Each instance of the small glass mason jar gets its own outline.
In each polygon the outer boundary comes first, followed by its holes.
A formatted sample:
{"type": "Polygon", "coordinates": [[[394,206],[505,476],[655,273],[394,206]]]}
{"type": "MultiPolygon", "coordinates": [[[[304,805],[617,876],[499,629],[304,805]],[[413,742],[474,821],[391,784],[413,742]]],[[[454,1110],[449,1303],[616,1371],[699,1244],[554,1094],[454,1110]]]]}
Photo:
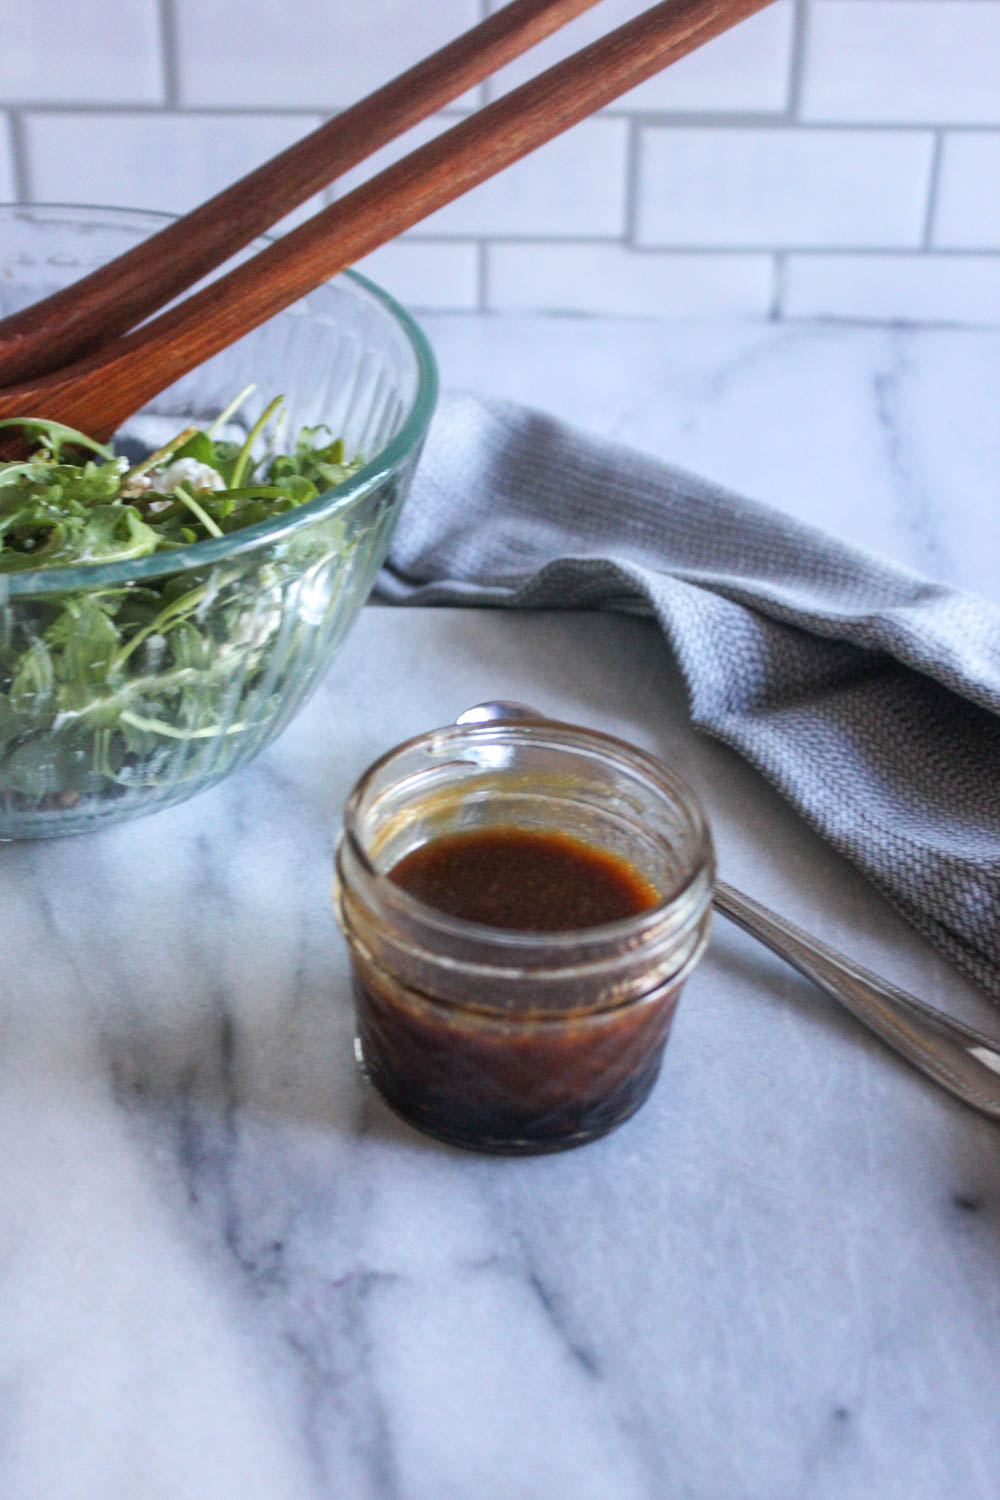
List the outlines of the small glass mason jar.
{"type": "Polygon", "coordinates": [[[707,942],[714,871],[713,849],[706,820],[692,792],[680,778],[641,750],[601,733],[552,721],[506,721],[455,725],[414,738],[385,754],[363,774],[349,797],[336,853],[334,900],[354,968],[358,1054],[364,1070],[389,1104],[415,1127],[453,1144],[485,1152],[524,1154],[572,1147],[604,1134],[632,1115],[646,1099],[657,1077],[681,988],[707,942]],[[424,903],[388,874],[410,851],[442,836],[488,830],[567,835],[622,862],[654,890],[656,903],[632,916],[574,930],[522,931],[460,919],[424,903]]]}

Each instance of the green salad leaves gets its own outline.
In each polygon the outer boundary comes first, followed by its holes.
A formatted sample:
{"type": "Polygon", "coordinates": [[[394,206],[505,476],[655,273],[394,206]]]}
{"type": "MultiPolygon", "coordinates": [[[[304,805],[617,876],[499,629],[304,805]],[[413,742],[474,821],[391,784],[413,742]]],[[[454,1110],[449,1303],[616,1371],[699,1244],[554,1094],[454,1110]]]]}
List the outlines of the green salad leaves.
{"type": "Polygon", "coordinates": [[[304,428],[287,451],[278,452],[282,401],[272,403],[239,443],[221,436],[247,390],[206,430],[189,428],[136,464],[60,424],[40,420],[14,423],[28,438],[29,458],[0,464],[0,806],[52,810],[74,806],[85,796],[121,798],[131,787],[163,786],[207,771],[197,747],[224,740],[238,754],[239,742],[273,714],[284,683],[271,665],[280,638],[282,660],[294,661],[296,633],[315,631],[334,577],[352,543],[338,516],[326,517],[246,556],[190,567],[182,549],[291,512],[355,474],[363,460],[345,458],[343,443],[325,428],[304,428]],[[161,553],[177,553],[178,569],[122,583],[13,595],[4,576],[36,570],[126,562],[161,553]],[[319,601],[301,609],[302,580],[311,578],[319,601]],[[286,618],[293,591],[296,614],[286,618]]]}

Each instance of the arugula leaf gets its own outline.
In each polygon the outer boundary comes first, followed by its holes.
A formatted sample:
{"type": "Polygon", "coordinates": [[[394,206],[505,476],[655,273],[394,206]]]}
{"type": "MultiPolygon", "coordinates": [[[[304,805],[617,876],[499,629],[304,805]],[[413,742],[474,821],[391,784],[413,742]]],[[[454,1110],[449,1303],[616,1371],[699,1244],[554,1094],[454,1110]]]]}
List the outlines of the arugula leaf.
{"type": "Polygon", "coordinates": [[[288,624],[283,605],[285,585],[300,578],[305,568],[328,566],[354,545],[335,516],[282,543],[264,562],[225,564],[112,587],[75,589],[4,604],[2,574],[128,560],[173,550],[293,511],[356,472],[363,460],[346,460],[342,441],[323,427],[302,429],[289,452],[273,454],[282,419],[282,402],[271,403],[240,444],[219,436],[252,388],[247,388],[206,431],[187,429],[134,467],[72,429],[41,419],[5,423],[38,438],[38,448],[27,460],[0,465],[0,806],[63,808],[80,797],[114,798],[127,789],[177,780],[179,746],[223,737],[237,754],[241,738],[253,727],[243,709],[266,680],[270,648],[290,630],[313,629],[305,617],[288,624]]]}
{"type": "Polygon", "coordinates": [[[111,457],[112,449],[75,429],[54,419],[39,418],[11,418],[0,420],[0,429],[20,428],[29,433],[37,432],[40,441],[45,449],[58,454],[64,446],[81,447],[107,457],[111,457]]]}
{"type": "Polygon", "coordinates": [[[171,460],[190,458],[211,467],[215,466],[216,445],[205,431],[196,430],[188,440],[171,452],[171,460]]]}

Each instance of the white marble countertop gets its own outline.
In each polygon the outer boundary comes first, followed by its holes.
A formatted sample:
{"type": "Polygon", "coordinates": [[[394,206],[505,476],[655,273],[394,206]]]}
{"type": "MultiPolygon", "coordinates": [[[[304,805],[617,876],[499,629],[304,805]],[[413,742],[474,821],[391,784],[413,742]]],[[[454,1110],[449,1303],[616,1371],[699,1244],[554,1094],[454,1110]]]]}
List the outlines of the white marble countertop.
{"type": "MultiPolygon", "coordinates": [[[[725,876],[926,998],[1000,1032],[1000,1018],[730,751],[692,734],[673,666],[651,623],[607,616],[367,609],[308,709],[254,765],[187,804],[96,836],[0,847],[0,1493],[4,1500],[697,1500],[993,1500],[1000,1490],[1000,1171],[997,1129],[923,1080],[767,952],[722,921],[685,993],[658,1087],[635,1119],[601,1142],[560,1156],[494,1161],[439,1147],[400,1124],[355,1073],[345,954],[329,906],[330,853],[343,796],[373,754],[487,696],[511,696],[630,737],[680,766],[707,802],[725,876]]],[[[1000,597],[1000,334],[807,326],[695,327],[451,317],[426,320],[447,382],[526,400],[687,465],[952,582],[1000,597]]]]}

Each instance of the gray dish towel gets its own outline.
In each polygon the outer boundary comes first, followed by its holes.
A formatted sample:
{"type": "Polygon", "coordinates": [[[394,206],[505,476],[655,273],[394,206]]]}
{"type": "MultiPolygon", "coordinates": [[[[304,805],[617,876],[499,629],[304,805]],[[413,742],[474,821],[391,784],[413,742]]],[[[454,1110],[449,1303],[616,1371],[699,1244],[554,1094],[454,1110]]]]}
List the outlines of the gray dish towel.
{"type": "Polygon", "coordinates": [[[1000,989],[1000,610],[978,598],[944,587],[721,487],[517,406],[459,395],[442,402],[377,591],[380,598],[400,603],[613,609],[652,615],[659,623],[686,679],[693,722],[745,755],[835,847],[852,860],[919,930],[995,998],[1000,989]]]}

